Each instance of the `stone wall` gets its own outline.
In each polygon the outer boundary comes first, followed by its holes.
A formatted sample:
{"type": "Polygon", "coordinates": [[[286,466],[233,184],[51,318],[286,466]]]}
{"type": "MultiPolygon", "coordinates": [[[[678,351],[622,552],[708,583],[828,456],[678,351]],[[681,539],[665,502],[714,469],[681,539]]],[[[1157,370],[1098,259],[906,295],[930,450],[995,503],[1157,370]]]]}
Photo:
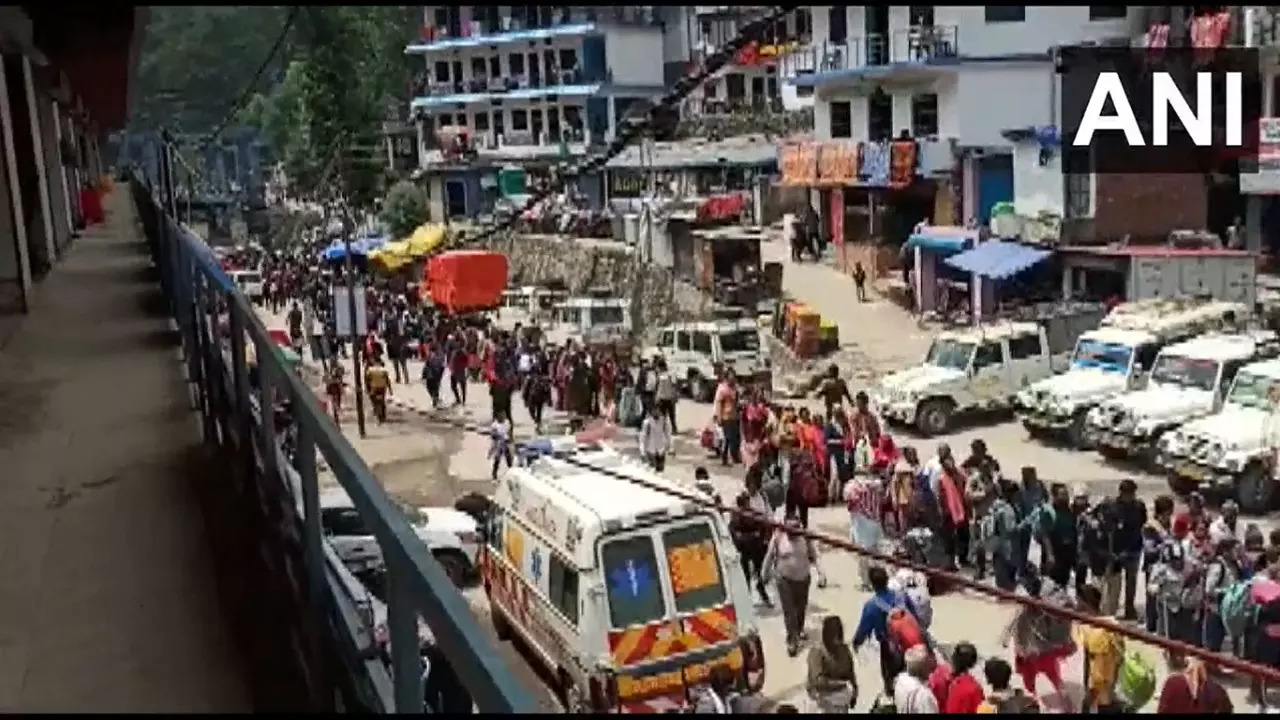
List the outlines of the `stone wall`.
{"type": "Polygon", "coordinates": [[[574,295],[595,288],[609,288],[617,297],[637,299],[633,295],[639,283],[638,313],[633,309],[643,333],[675,320],[695,319],[707,316],[711,309],[710,298],[688,282],[676,279],[670,270],[649,264],[637,268],[628,247],[616,242],[503,232],[483,242],[485,249],[504,253],[508,259],[509,270],[508,285],[513,287],[563,282],[574,295]]]}

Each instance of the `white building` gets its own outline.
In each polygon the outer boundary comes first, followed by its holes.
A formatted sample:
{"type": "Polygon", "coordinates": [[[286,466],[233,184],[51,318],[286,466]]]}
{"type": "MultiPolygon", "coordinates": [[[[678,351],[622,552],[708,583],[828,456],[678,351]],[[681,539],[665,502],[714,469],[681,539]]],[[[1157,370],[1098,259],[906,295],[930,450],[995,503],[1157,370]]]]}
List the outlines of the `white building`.
{"type": "Polygon", "coordinates": [[[1277,96],[1277,86],[1280,82],[1280,16],[1275,8],[1267,6],[1245,7],[1243,35],[1244,45],[1260,49],[1263,76],[1262,89],[1262,120],[1260,124],[1260,156],[1256,173],[1241,173],[1239,190],[1247,196],[1244,221],[1249,250],[1268,250],[1274,256],[1280,249],[1280,118],[1280,100],[1277,96]]]}
{"type": "MultiPolygon", "coordinates": [[[[804,56],[795,60],[787,82],[815,97],[815,135],[822,140],[877,144],[908,136],[918,141],[919,173],[939,180],[939,188],[958,181],[962,187],[946,189],[963,206],[948,208],[954,222],[985,221],[996,202],[1023,203],[1031,213],[1045,209],[1063,213],[1067,195],[1053,157],[1041,157],[1039,142],[1017,144],[1011,139],[1045,137],[1059,124],[1058,83],[1053,71],[1051,47],[1088,43],[1125,43],[1132,34],[1127,6],[851,6],[811,8],[814,43],[804,56]],[[1032,170],[1023,177],[1015,168],[1032,170]]],[[[934,222],[945,225],[949,219],[934,217],[934,222]]]]}
{"type": "Polygon", "coordinates": [[[436,6],[424,8],[422,39],[406,48],[406,54],[423,58],[424,73],[411,107],[419,123],[424,167],[432,137],[440,130],[465,128],[480,148],[495,151],[510,148],[513,158],[554,153],[564,141],[571,146],[608,141],[631,103],[660,95],[665,88],[663,63],[654,61],[664,56],[663,30],[659,10],[653,7],[436,6]]]}

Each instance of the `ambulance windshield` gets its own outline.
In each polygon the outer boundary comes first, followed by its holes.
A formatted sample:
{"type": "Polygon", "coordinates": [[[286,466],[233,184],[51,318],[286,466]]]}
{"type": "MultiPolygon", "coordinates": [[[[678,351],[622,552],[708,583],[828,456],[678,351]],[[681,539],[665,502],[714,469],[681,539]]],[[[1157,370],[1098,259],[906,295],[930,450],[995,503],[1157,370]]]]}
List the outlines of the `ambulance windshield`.
{"type": "Polygon", "coordinates": [[[611,623],[615,629],[647,624],[668,616],[668,611],[660,573],[667,573],[675,601],[674,613],[681,614],[721,605],[726,601],[727,593],[712,527],[704,518],[683,525],[661,529],[660,537],[651,532],[617,538],[604,544],[601,551],[602,565],[605,573],[611,623]],[[661,543],[661,556],[655,544],[659,539],[661,543]]]}

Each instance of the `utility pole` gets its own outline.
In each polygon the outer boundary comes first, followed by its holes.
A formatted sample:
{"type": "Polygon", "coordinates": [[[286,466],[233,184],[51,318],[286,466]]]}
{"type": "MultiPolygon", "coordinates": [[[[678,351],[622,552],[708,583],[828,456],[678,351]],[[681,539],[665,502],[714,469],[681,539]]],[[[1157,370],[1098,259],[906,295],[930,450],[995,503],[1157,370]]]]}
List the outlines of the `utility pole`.
{"type": "MultiPolygon", "coordinates": [[[[354,230],[354,220],[347,204],[343,201],[342,210],[342,229],[345,253],[344,264],[346,279],[352,348],[353,385],[355,389],[358,432],[361,438],[367,437],[364,403],[364,386],[361,368],[360,356],[363,349],[365,337],[357,332],[361,321],[357,314],[358,306],[356,298],[357,284],[355,280],[355,267],[352,255],[352,234],[354,230]]],[[[367,324],[367,316],[364,322],[367,324]]]]}

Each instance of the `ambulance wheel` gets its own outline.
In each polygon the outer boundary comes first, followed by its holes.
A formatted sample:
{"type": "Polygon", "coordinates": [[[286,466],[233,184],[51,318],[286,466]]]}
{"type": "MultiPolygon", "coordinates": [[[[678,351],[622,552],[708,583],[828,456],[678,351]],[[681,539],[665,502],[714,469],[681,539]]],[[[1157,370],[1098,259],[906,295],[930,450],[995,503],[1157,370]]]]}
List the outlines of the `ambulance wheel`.
{"type": "Polygon", "coordinates": [[[1266,468],[1260,462],[1251,462],[1245,468],[1238,478],[1236,484],[1238,502],[1241,510],[1247,514],[1256,515],[1266,514],[1274,504],[1276,483],[1270,476],[1266,468]]]}
{"type": "Polygon", "coordinates": [[[512,630],[508,621],[502,613],[496,606],[491,604],[490,609],[491,620],[495,634],[500,641],[509,641],[512,636],[512,630]]]}

